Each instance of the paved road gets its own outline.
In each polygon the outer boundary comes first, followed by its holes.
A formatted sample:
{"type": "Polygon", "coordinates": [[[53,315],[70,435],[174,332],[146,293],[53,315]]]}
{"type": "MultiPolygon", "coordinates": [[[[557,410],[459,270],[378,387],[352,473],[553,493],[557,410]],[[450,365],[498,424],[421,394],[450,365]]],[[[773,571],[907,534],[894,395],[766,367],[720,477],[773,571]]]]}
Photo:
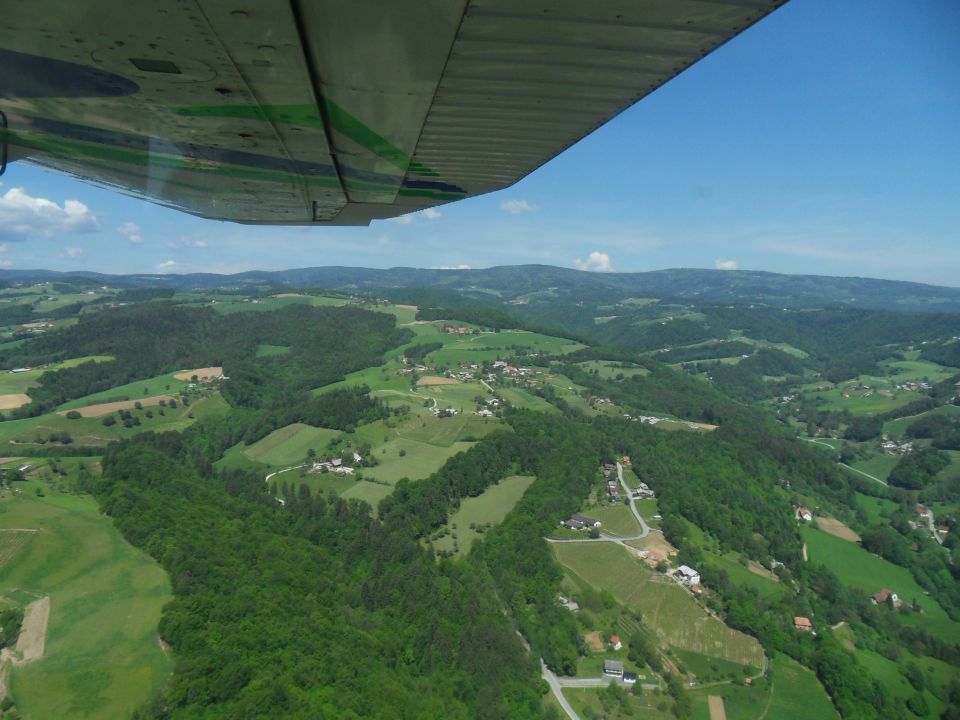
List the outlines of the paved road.
{"type": "Polygon", "coordinates": [[[599,538],[573,538],[563,539],[545,538],[547,542],[556,544],[602,542],[611,542],[626,547],[626,542],[645,538],[650,534],[651,529],[640,514],[631,495],[632,490],[627,486],[623,478],[621,464],[617,463],[618,480],[626,493],[629,500],[629,506],[641,528],[641,533],[630,536],[617,536],[601,531],[599,538]]]}
{"type": "MultiPolygon", "coordinates": [[[[887,487],[889,487],[888,483],[877,477],[839,461],[837,464],[877,482],[887,487]]],[[[836,451],[836,448],[832,445],[823,441],[811,438],[800,438],[806,441],[830,448],[832,450],[836,451]]]]}
{"type": "Polygon", "coordinates": [[[273,477],[279,474],[304,467],[306,467],[306,463],[282,469],[269,474],[265,476],[264,480],[267,482],[273,477]]]}
{"type": "Polygon", "coordinates": [[[641,533],[635,539],[645,538],[650,532],[650,528],[640,514],[636,506],[635,501],[632,495],[632,489],[628,487],[623,478],[623,469],[621,463],[617,461],[616,465],[618,478],[619,482],[626,494],[629,501],[629,506],[641,528],[641,533]]]}
{"type": "Polygon", "coordinates": [[[579,716],[572,707],[563,695],[560,682],[556,675],[550,670],[541,657],[542,677],[549,685],[556,699],[570,720],[580,720],[579,716]]]}

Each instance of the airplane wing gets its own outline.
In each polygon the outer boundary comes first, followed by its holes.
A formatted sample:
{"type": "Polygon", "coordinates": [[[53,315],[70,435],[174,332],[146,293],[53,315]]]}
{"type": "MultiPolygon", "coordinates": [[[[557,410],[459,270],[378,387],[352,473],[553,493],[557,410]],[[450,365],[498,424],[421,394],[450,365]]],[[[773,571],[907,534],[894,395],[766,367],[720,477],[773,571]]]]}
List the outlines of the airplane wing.
{"type": "Polygon", "coordinates": [[[783,4],[786,0],[258,0],[160,0],[119,4],[114,0],[13,0],[5,3],[0,28],[0,106],[9,127],[0,131],[10,161],[24,160],[204,217],[248,223],[357,225],[508,187],[783,4]]]}

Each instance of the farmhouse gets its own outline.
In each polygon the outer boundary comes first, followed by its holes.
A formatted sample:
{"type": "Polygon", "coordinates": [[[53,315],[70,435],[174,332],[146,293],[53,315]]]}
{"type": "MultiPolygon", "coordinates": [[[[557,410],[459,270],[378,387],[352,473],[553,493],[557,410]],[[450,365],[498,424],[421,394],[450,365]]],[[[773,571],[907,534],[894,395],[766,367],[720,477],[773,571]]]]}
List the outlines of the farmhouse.
{"type": "Polygon", "coordinates": [[[602,525],[600,521],[578,513],[571,516],[572,520],[579,522],[584,526],[590,528],[598,528],[602,525]]]}
{"type": "Polygon", "coordinates": [[[926,518],[930,517],[930,510],[925,506],[919,504],[915,506],[914,511],[918,516],[922,518],[926,518]]]}
{"type": "Polygon", "coordinates": [[[623,680],[624,684],[629,685],[635,685],[637,681],[637,674],[633,672],[625,672],[623,675],[623,680]]]}
{"type": "Polygon", "coordinates": [[[877,593],[871,596],[871,600],[874,605],[885,604],[889,602],[895,607],[900,606],[900,599],[896,593],[886,588],[884,588],[877,593]]]}
{"type": "Polygon", "coordinates": [[[794,619],[794,625],[795,629],[803,631],[808,632],[813,630],[813,626],[809,618],[801,616],[796,616],[794,619]]]}
{"type": "Polygon", "coordinates": [[[612,635],[609,640],[609,643],[612,649],[616,651],[622,649],[622,643],[620,638],[616,635],[612,635]]]}
{"type": "Polygon", "coordinates": [[[604,675],[610,676],[610,677],[623,678],[624,674],[624,662],[616,660],[605,660],[603,669],[604,675]]]}
{"type": "Polygon", "coordinates": [[[800,506],[796,508],[795,515],[796,519],[804,522],[808,522],[812,521],[813,517],[811,511],[805,507],[800,506]]]}
{"type": "Polygon", "coordinates": [[[692,568],[686,565],[681,565],[675,572],[675,577],[682,583],[689,586],[698,585],[700,584],[701,580],[699,573],[692,568]]]}

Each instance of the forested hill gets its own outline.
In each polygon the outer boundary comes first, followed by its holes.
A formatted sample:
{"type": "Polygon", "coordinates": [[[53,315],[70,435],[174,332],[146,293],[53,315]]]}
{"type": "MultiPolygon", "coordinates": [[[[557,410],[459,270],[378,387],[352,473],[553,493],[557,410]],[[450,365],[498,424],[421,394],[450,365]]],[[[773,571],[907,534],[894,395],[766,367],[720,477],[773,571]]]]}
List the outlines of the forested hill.
{"type": "Polygon", "coordinates": [[[106,275],[94,273],[60,273],[43,270],[0,270],[0,281],[24,283],[86,279],[117,287],[168,286],[179,290],[245,286],[290,287],[318,287],[367,293],[390,288],[440,288],[476,299],[523,302],[531,298],[553,297],[561,301],[618,302],[628,298],[661,298],[719,304],[757,303],[783,307],[817,307],[841,305],[850,307],[912,311],[960,311],[960,289],[869,278],[792,275],[740,270],[671,269],[637,273],[594,273],[542,265],[524,265],[476,269],[448,270],[404,268],[378,269],[343,267],[318,267],[271,272],[255,271],[231,275],[200,274],[178,275],[106,275]]]}

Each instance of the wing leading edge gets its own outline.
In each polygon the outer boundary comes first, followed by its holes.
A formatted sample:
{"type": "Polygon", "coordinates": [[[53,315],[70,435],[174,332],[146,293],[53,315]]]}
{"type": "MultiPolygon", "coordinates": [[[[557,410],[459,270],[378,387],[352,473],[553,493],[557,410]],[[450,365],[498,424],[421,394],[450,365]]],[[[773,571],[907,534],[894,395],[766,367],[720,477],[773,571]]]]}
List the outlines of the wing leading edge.
{"type": "Polygon", "coordinates": [[[127,4],[121,12],[105,0],[84,0],[65,6],[57,0],[22,0],[8,4],[0,37],[0,107],[9,119],[6,139],[11,160],[22,159],[204,217],[250,223],[297,224],[362,224],[510,186],[782,4],[787,0],[539,0],[296,0],[292,2],[195,0],[127,4]]]}

